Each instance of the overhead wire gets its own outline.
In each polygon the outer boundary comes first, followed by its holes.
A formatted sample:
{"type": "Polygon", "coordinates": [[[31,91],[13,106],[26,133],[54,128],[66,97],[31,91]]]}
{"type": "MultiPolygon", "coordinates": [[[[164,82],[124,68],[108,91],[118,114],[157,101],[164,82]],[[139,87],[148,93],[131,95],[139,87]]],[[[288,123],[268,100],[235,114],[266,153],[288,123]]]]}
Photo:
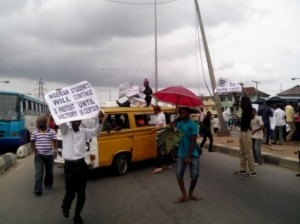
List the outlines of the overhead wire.
{"type": "MultiPolygon", "coordinates": [[[[156,3],[150,2],[152,3],[148,2],[143,3],[137,2],[132,2],[117,0],[103,0],[109,2],[122,4],[135,5],[152,5],[156,3]]],[[[166,4],[168,3],[178,1],[176,0],[166,0],[168,1],[158,2],[155,4],[166,4]]]]}

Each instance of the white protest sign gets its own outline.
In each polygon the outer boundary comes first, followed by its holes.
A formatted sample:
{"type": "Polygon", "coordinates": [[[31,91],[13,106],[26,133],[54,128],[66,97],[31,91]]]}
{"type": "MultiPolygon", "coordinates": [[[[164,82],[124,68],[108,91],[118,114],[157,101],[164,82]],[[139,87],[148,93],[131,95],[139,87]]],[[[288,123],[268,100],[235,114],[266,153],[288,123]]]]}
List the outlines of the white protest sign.
{"type": "Polygon", "coordinates": [[[226,79],[222,78],[219,78],[216,89],[215,90],[216,93],[220,93],[235,92],[241,92],[242,90],[242,86],[241,88],[240,82],[234,81],[230,81],[226,79]]]}
{"type": "Polygon", "coordinates": [[[100,108],[96,95],[90,83],[86,81],[84,81],[74,85],[63,88],[59,90],[50,92],[45,95],[45,99],[49,107],[51,113],[57,125],[67,122],[77,120],[81,120],[94,117],[99,114],[100,108]]]}

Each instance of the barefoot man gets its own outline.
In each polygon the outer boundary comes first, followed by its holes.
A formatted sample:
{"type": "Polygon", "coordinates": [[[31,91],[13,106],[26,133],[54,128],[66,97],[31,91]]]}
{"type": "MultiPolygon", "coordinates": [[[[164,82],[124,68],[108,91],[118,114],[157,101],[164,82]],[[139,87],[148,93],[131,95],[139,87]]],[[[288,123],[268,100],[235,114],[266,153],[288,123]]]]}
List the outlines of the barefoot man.
{"type": "Polygon", "coordinates": [[[198,201],[200,200],[200,197],[195,196],[193,193],[195,187],[199,176],[199,158],[200,156],[199,151],[196,146],[196,141],[198,133],[198,126],[195,122],[190,119],[190,115],[191,111],[189,108],[185,107],[179,110],[181,120],[176,124],[176,128],[180,129],[184,134],[183,138],[179,144],[178,150],[177,171],[177,180],[182,194],[181,197],[176,200],[175,203],[179,203],[189,200],[187,199],[198,201]],[[185,169],[188,164],[190,168],[190,173],[191,181],[189,191],[187,195],[184,183],[184,175],[185,169]]]}

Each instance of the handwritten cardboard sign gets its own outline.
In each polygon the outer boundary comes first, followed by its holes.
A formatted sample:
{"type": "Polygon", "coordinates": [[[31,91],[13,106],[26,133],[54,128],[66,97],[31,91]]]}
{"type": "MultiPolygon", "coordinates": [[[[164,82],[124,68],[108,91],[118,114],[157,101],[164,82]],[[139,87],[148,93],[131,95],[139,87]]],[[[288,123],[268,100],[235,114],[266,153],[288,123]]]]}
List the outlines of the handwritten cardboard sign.
{"type": "Polygon", "coordinates": [[[81,120],[94,117],[99,114],[100,108],[96,95],[90,83],[86,81],[84,81],[74,85],[62,88],[62,89],[49,92],[45,95],[45,99],[49,107],[51,113],[57,125],[67,122],[77,120],[81,120]]]}
{"type": "Polygon", "coordinates": [[[220,94],[220,93],[237,92],[241,92],[242,90],[242,86],[241,88],[240,82],[233,81],[229,81],[229,80],[223,78],[219,78],[218,83],[217,81],[217,86],[215,90],[215,92],[220,94]]]}

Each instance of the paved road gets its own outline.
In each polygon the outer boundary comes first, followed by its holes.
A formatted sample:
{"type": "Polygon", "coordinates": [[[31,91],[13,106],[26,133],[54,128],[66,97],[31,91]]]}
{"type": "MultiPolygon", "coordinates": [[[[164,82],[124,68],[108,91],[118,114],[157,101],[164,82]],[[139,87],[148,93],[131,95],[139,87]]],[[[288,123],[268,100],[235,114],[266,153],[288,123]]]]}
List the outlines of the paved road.
{"type": "MultiPolygon", "coordinates": [[[[300,200],[300,178],[295,177],[295,171],[266,164],[258,168],[258,177],[245,177],[233,175],[233,171],[238,167],[239,161],[237,157],[227,155],[219,153],[209,153],[205,151],[201,161],[201,173],[200,180],[195,192],[203,198],[201,202],[188,201],[179,205],[173,202],[179,195],[179,189],[176,182],[174,168],[164,173],[154,175],[150,173],[152,165],[137,166],[126,175],[121,177],[116,177],[109,174],[107,170],[92,172],[87,188],[87,200],[83,214],[84,222],[90,224],[97,223],[113,223],[130,224],[141,223],[145,224],[155,223],[159,224],[204,223],[212,224],[219,223],[254,223],[263,224],[270,223],[295,224],[300,222],[300,214],[299,210],[300,200]]],[[[33,186],[33,155],[17,161],[19,165],[0,175],[0,210],[1,224],[9,224],[72,223],[72,219],[63,218],[60,208],[61,200],[64,194],[63,175],[63,169],[55,168],[55,185],[53,191],[45,191],[43,196],[37,198],[32,194],[33,186]]]]}

